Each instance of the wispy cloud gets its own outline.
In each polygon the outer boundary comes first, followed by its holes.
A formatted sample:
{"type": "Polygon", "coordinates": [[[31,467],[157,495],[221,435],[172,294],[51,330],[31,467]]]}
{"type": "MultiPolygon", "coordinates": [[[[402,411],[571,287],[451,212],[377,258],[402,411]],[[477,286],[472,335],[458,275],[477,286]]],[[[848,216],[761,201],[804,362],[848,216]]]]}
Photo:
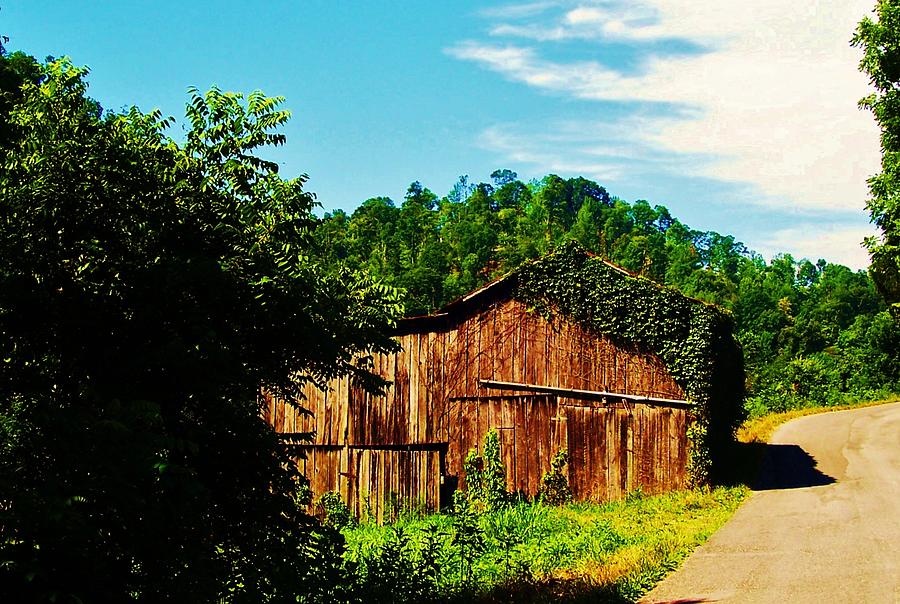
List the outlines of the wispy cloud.
{"type": "Polygon", "coordinates": [[[514,36],[541,41],[576,39],[595,39],[601,37],[613,39],[640,39],[647,40],[663,36],[660,29],[652,24],[657,14],[652,8],[640,5],[616,6],[608,3],[604,6],[578,6],[565,12],[553,24],[539,23],[514,23],[506,22],[497,24],[491,28],[490,33],[496,36],[514,36]]]}
{"type": "Polygon", "coordinates": [[[490,17],[506,19],[519,19],[527,17],[533,17],[559,6],[558,0],[541,0],[537,1],[512,3],[494,7],[489,7],[481,10],[480,14],[486,17],[490,17]]]}
{"type": "Polygon", "coordinates": [[[866,194],[865,179],[878,169],[878,134],[870,115],[857,110],[856,101],[867,92],[865,77],[857,72],[858,53],[847,44],[857,20],[870,9],[870,0],[756,0],[752,2],[723,2],[719,0],[643,0],[636,2],[612,0],[574,5],[560,1],[552,14],[543,6],[540,18],[495,15],[491,30],[494,40],[466,40],[447,50],[452,56],[475,63],[536,89],[583,100],[630,102],[645,107],[630,135],[642,148],[706,158],[687,166],[695,175],[735,183],[751,183],[759,190],[758,202],[769,205],[790,205],[811,210],[862,210],[866,194]],[[544,44],[571,39],[605,42],[627,40],[637,44],[679,39],[706,49],[695,54],[662,54],[658,45],[648,44],[639,73],[628,73],[617,65],[594,59],[552,60],[544,44]],[[646,105],[658,105],[659,111],[646,111],[646,105]]]}
{"type": "MultiPolygon", "coordinates": [[[[533,131],[526,134],[521,132],[513,125],[495,125],[484,130],[479,137],[479,144],[489,150],[502,153],[508,161],[516,165],[529,165],[545,171],[567,174],[577,173],[598,181],[605,182],[621,178],[627,165],[623,157],[614,152],[608,153],[599,152],[591,154],[585,150],[573,152],[572,147],[579,145],[578,137],[570,136],[563,132],[541,133],[533,131]],[[564,153],[559,152],[562,147],[568,148],[568,152],[564,153]]],[[[594,141],[585,141],[588,145],[594,141]]]]}
{"type": "Polygon", "coordinates": [[[511,123],[495,124],[483,130],[477,141],[482,148],[499,153],[513,165],[526,165],[536,173],[555,172],[563,174],[577,174],[603,182],[619,180],[629,177],[641,177],[653,170],[663,170],[675,173],[683,172],[695,158],[662,150],[634,139],[633,134],[638,122],[632,119],[614,123],[557,120],[539,124],[535,123],[523,124],[511,123]]]}
{"type": "Polygon", "coordinates": [[[832,225],[813,228],[793,228],[780,230],[761,240],[757,246],[757,251],[769,258],[778,253],[790,253],[796,258],[808,258],[813,261],[823,257],[829,261],[845,265],[856,270],[869,266],[869,255],[861,243],[865,237],[876,234],[873,227],[844,227],[832,225]]]}

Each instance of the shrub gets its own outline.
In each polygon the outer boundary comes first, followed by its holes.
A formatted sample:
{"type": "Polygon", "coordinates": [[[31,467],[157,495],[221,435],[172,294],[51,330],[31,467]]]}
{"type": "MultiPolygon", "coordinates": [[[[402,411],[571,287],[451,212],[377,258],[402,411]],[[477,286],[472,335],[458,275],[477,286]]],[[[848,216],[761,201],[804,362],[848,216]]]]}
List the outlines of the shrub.
{"type": "Polygon", "coordinates": [[[433,526],[424,531],[423,539],[417,544],[403,528],[392,527],[388,539],[372,556],[364,560],[360,594],[365,602],[389,602],[393,604],[431,602],[439,600],[440,563],[442,545],[441,532],[433,526]]]}
{"type": "Polygon", "coordinates": [[[323,523],[329,526],[339,530],[346,527],[351,527],[355,525],[355,521],[347,504],[344,502],[339,494],[333,491],[327,491],[318,500],[318,507],[324,516],[323,523]]]}
{"type": "Polygon", "coordinates": [[[563,469],[568,462],[568,455],[566,451],[561,450],[556,453],[551,461],[551,469],[543,475],[540,483],[538,494],[542,501],[549,505],[561,505],[572,501],[572,493],[568,483],[567,476],[563,473],[563,469]]]}
{"type": "Polygon", "coordinates": [[[459,558],[459,575],[463,585],[468,585],[472,575],[472,561],[486,551],[486,544],[484,531],[479,524],[477,514],[466,493],[458,491],[454,495],[453,518],[453,533],[451,545],[458,550],[459,558]]]}
{"type": "Polygon", "coordinates": [[[464,462],[464,469],[466,481],[466,499],[475,512],[480,512],[496,510],[507,504],[511,498],[506,489],[506,473],[501,458],[499,436],[496,430],[490,430],[485,437],[483,447],[483,454],[479,455],[476,449],[470,450],[464,462]]]}

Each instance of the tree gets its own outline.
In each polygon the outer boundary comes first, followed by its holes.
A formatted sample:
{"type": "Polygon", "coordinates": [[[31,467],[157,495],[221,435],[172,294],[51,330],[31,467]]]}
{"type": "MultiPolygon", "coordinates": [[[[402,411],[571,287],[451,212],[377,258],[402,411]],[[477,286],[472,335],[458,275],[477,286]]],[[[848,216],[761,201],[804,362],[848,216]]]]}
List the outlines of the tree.
{"type": "Polygon", "coordinates": [[[870,237],[866,241],[872,260],[870,269],[873,279],[896,317],[900,317],[900,3],[896,0],[878,0],[875,6],[876,21],[867,16],[861,20],[851,43],[864,49],[859,69],[868,75],[876,91],[860,101],[860,106],[872,111],[881,129],[882,172],[869,179],[870,196],[867,204],[872,220],[882,231],[881,239],[870,237]]]}
{"type": "Polygon", "coordinates": [[[7,54],[0,44],[0,146],[6,145],[10,141],[12,134],[10,130],[9,115],[10,109],[21,100],[21,88],[25,82],[36,83],[40,80],[40,67],[33,57],[21,52],[7,54]]]}
{"type": "Polygon", "coordinates": [[[493,171],[490,176],[494,183],[494,187],[499,189],[499,188],[517,181],[518,177],[516,172],[506,169],[498,169],[493,171]]]}
{"type": "Polygon", "coordinates": [[[353,212],[348,230],[348,246],[356,260],[375,275],[384,276],[395,274],[399,266],[399,247],[396,240],[397,222],[399,212],[392,199],[385,197],[375,197],[365,201],[353,212]]]}
{"type": "Polygon", "coordinates": [[[40,82],[26,81],[8,116],[14,140],[0,151],[0,571],[0,592],[11,601],[266,601],[329,600],[330,585],[315,572],[334,549],[326,532],[302,511],[302,480],[292,459],[294,453],[261,418],[260,388],[300,404],[300,386],[346,373],[371,388],[378,384],[356,359],[370,351],[393,350],[385,330],[402,311],[396,292],[355,273],[324,270],[313,249],[314,196],[304,190],[305,176],[285,180],[257,151],[285,140],[276,130],[289,118],[276,97],[193,91],[186,113],[190,126],[184,145],[164,136],[168,121],[157,113],[104,114],[86,95],[85,70],[57,60],[41,67],[40,82]]]}

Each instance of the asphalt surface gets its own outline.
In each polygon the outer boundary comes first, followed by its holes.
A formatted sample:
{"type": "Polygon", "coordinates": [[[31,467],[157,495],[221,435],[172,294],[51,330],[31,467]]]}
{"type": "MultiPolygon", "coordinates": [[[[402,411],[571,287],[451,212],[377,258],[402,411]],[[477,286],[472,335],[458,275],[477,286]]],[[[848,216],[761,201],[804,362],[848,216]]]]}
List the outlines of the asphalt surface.
{"type": "Polygon", "coordinates": [[[688,558],[682,566],[640,601],[647,604],[716,602],[851,603],[900,603],[900,403],[880,406],[804,417],[785,424],[774,433],[757,488],[727,524],[688,558]]]}

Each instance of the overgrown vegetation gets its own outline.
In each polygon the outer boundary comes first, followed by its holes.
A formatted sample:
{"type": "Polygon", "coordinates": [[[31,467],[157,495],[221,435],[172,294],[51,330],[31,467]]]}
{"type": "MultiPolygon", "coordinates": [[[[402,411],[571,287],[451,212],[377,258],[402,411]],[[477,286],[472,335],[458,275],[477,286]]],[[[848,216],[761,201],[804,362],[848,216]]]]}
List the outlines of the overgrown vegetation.
{"type": "Polygon", "coordinates": [[[694,490],[649,497],[636,490],[623,501],[604,504],[573,503],[563,469],[567,461],[565,453],[559,451],[543,481],[542,495],[531,503],[507,493],[497,434],[493,430],[486,436],[481,456],[473,449],[467,458],[467,490],[457,492],[454,506],[448,513],[428,516],[404,515],[386,527],[369,520],[343,527],[342,534],[346,539],[344,585],[352,586],[341,601],[406,603],[425,602],[633,602],[653,586],[729,517],[747,494],[745,487],[694,490]]]}
{"type": "Polygon", "coordinates": [[[348,527],[355,526],[356,521],[351,511],[339,494],[333,491],[329,491],[322,494],[316,503],[317,511],[321,513],[323,524],[339,530],[348,527]]]}
{"type": "Polygon", "coordinates": [[[560,507],[540,503],[517,502],[468,518],[462,526],[457,514],[402,518],[388,527],[367,523],[345,531],[348,559],[360,567],[360,577],[367,577],[368,568],[376,568],[398,581],[389,602],[634,602],[728,519],[748,492],[743,487],[694,490],[650,497],[632,496],[627,501],[604,504],[578,503],[560,507]],[[420,581],[422,576],[430,577],[428,589],[407,584],[420,581]],[[428,569],[415,577],[399,568],[428,569]],[[422,599],[407,597],[405,593],[428,594],[422,599]]]}
{"type": "Polygon", "coordinates": [[[862,48],[863,54],[859,67],[868,77],[875,92],[860,100],[860,106],[872,112],[881,130],[882,172],[873,176],[868,180],[870,194],[867,205],[873,223],[881,229],[881,237],[867,237],[866,244],[872,257],[871,272],[880,292],[888,303],[895,319],[900,321],[900,202],[897,195],[900,190],[900,92],[900,68],[900,4],[895,0],[876,0],[874,10],[875,18],[867,16],[860,21],[851,44],[862,48]]]}
{"type": "Polygon", "coordinates": [[[563,505],[572,501],[572,493],[564,469],[568,462],[568,453],[564,450],[560,450],[552,457],[550,469],[542,476],[538,494],[540,501],[549,505],[563,505]]]}
{"type": "Polygon", "coordinates": [[[466,483],[466,490],[455,493],[457,497],[457,507],[464,505],[477,513],[492,510],[497,510],[510,501],[510,495],[506,490],[506,470],[502,462],[500,448],[500,440],[497,431],[492,429],[486,434],[481,454],[475,449],[470,450],[465,459],[463,466],[466,483]]]}

